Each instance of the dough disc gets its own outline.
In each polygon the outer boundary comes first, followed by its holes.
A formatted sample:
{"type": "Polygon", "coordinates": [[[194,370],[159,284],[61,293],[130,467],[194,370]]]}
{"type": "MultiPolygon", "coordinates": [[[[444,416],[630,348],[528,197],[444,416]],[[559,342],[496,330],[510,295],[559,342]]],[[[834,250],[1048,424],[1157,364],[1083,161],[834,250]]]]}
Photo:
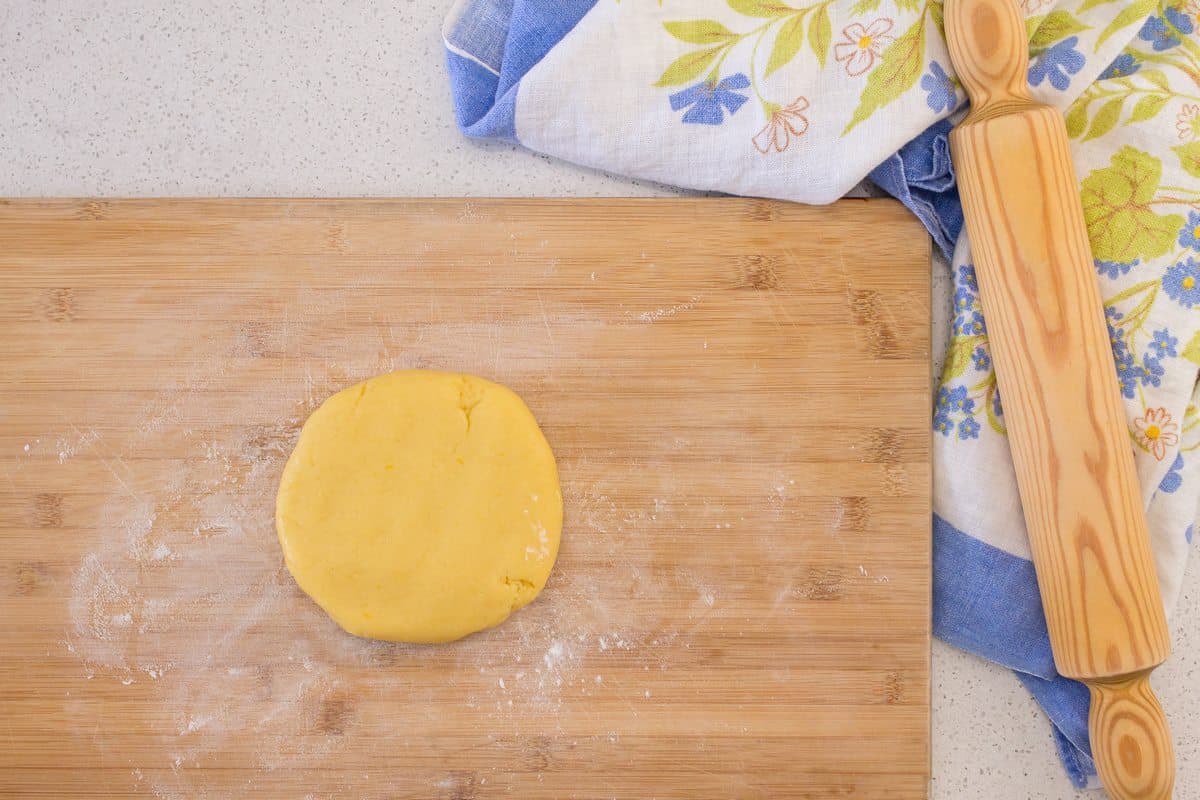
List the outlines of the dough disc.
{"type": "Polygon", "coordinates": [[[562,521],[562,502],[554,457],[532,414],[518,396],[504,387],[476,377],[414,369],[378,376],[333,395],[309,417],[283,473],[276,506],[276,527],[288,569],[302,589],[345,630],[358,636],[402,642],[446,642],[495,625],[538,596],[557,557],[562,521]]]}

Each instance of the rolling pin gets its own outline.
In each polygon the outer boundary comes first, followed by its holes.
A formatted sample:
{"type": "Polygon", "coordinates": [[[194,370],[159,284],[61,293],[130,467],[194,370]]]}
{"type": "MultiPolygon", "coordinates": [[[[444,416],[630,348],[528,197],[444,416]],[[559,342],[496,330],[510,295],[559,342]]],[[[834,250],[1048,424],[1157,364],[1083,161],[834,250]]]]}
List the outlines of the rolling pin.
{"type": "Polygon", "coordinates": [[[1014,0],[944,0],[945,24],[951,59],[972,104],[970,114],[951,132],[951,147],[1028,534],[1057,671],[1086,684],[1091,692],[1089,735],[1100,778],[1113,800],[1154,800],[1171,797],[1174,778],[1172,745],[1163,711],[1148,682],[1150,671],[1169,656],[1170,642],[1125,419],[1064,121],[1059,111],[1031,99],[1027,87],[1028,58],[1025,25],[1014,0]]]}

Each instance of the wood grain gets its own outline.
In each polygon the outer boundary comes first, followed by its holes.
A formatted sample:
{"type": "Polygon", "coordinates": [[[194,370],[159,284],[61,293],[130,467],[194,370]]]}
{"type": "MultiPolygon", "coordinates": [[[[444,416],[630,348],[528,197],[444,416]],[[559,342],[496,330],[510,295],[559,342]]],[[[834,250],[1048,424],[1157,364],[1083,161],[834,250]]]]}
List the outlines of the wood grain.
{"type": "Polygon", "coordinates": [[[1122,405],[1064,122],[1057,109],[1032,102],[1023,79],[1027,65],[1026,30],[1013,0],[947,0],[945,11],[952,60],[972,99],[972,111],[951,133],[951,144],[1022,503],[1056,665],[1062,675],[1087,681],[1092,690],[1091,741],[1102,779],[1112,798],[1169,798],[1174,770],[1166,722],[1145,677],[1169,655],[1170,642],[1122,405]],[[1113,679],[1135,679],[1138,690],[1117,693],[1113,679]]]}
{"type": "Polygon", "coordinates": [[[896,203],[854,201],[820,209],[736,199],[562,201],[24,201],[0,203],[0,584],[0,797],[322,798],[831,798],[925,798],[929,774],[929,298],[927,237],[896,203]],[[543,596],[498,628],[443,647],[391,645],[347,637],[298,591],[282,566],[271,521],[275,484],[305,416],[332,391],[373,374],[412,366],[472,372],[514,387],[540,419],[559,460],[567,512],[559,561],[543,596]]]}

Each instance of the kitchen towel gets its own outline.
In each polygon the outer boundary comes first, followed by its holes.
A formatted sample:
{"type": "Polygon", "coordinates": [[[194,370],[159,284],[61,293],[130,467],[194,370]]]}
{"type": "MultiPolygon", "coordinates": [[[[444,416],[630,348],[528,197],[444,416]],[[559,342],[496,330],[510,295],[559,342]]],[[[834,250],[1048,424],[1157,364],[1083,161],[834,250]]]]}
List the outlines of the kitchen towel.
{"type": "MultiPolygon", "coordinates": [[[[1055,672],[1030,556],[974,272],[945,137],[966,102],[947,56],[939,1],[913,0],[459,0],[443,30],[457,120],[468,137],[501,139],[586,166],[690,188],[814,203],[833,202],[868,176],[914,211],[950,260],[954,278],[953,316],[945,365],[935,400],[934,631],[941,639],[1013,668],[1047,713],[1064,763],[1078,786],[1096,782],[1087,739],[1087,691],[1055,672]]],[[[1200,416],[1197,389],[1200,354],[1200,0],[1020,0],[1030,41],[1029,83],[1034,96],[1065,111],[1119,381],[1167,611],[1177,602],[1200,495],[1200,416]]]]}

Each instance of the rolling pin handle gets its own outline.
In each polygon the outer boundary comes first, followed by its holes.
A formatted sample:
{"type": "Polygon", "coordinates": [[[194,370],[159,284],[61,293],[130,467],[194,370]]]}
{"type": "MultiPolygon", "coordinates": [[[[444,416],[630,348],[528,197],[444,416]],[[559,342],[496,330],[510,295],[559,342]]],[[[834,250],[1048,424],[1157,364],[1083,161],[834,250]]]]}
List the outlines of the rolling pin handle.
{"type": "Polygon", "coordinates": [[[1028,60],[1028,43],[1024,21],[1014,0],[945,0],[944,7],[946,33],[952,62],[974,108],[1031,102],[1027,82],[1028,60]]]}
{"type": "Polygon", "coordinates": [[[1174,778],[1174,758],[1171,740],[1163,709],[1149,683],[1149,669],[1129,676],[1107,680],[1091,679],[1085,681],[1091,693],[1089,731],[1094,757],[1101,780],[1111,800],[1168,800],[1172,797],[1174,778]]]}

